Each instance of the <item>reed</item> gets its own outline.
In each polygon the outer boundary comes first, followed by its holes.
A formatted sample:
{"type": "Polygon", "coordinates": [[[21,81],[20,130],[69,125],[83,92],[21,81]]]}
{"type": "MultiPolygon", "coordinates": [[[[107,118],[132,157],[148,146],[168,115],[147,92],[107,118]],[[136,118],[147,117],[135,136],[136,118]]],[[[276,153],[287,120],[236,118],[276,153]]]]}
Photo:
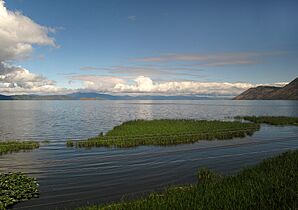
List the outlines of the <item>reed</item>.
{"type": "Polygon", "coordinates": [[[198,176],[198,184],[170,188],[161,193],[152,193],[147,197],[138,200],[130,201],[124,201],[117,203],[104,206],[93,206],[80,208],[80,210],[95,210],[102,209],[109,210],[124,209],[128,210],[133,209],[140,209],[144,210],[155,209],[175,209],[179,210],[194,209],[268,209],[298,209],[297,195],[298,189],[298,149],[264,161],[256,166],[242,170],[235,175],[229,176],[223,176],[205,169],[199,171],[198,176]]]}
{"type": "Polygon", "coordinates": [[[239,116],[235,118],[237,119],[241,119],[256,123],[263,123],[273,125],[287,126],[288,125],[298,126],[298,117],[294,117],[276,116],[242,116],[244,117],[239,116]]]}
{"type": "Polygon", "coordinates": [[[37,148],[39,148],[39,143],[34,141],[0,141],[0,155],[8,153],[23,151],[30,150],[37,148]]]}
{"type": "Polygon", "coordinates": [[[133,147],[141,145],[161,145],[159,146],[190,143],[194,143],[200,140],[213,140],[215,139],[220,140],[245,137],[247,135],[252,135],[255,131],[259,130],[259,125],[254,123],[246,123],[234,121],[217,121],[195,120],[136,120],[134,121],[129,121],[115,127],[104,135],[103,134],[86,140],[78,141],[67,141],[67,146],[84,147],[90,148],[91,147],[133,147]]]}
{"type": "Polygon", "coordinates": [[[25,175],[21,173],[0,173],[0,209],[6,209],[19,202],[28,200],[35,197],[38,197],[39,193],[38,192],[38,185],[35,178],[32,178],[25,175]]]}

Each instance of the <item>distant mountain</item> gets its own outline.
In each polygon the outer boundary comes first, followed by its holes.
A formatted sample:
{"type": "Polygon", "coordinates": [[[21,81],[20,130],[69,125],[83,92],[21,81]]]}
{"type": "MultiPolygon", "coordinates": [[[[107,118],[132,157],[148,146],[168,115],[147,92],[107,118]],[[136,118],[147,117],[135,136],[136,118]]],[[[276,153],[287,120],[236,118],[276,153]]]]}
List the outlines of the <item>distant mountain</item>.
{"type": "Polygon", "coordinates": [[[194,100],[215,99],[228,99],[226,98],[219,98],[212,96],[207,96],[205,97],[192,95],[180,96],[171,96],[149,95],[140,95],[136,96],[122,95],[112,95],[99,93],[89,92],[76,92],[78,93],[74,93],[65,95],[16,95],[10,96],[0,95],[0,100],[194,100]]]}
{"type": "Polygon", "coordinates": [[[245,91],[233,99],[238,100],[298,100],[298,76],[297,78],[285,86],[284,87],[264,86],[260,86],[253,88],[251,88],[245,91]]]}
{"type": "Polygon", "coordinates": [[[9,100],[73,100],[72,98],[66,95],[14,95],[9,97],[12,98],[9,100]]]}
{"type": "Polygon", "coordinates": [[[85,100],[89,99],[104,100],[195,100],[208,99],[211,97],[201,97],[192,95],[184,96],[168,96],[148,95],[140,95],[136,96],[122,95],[113,95],[96,93],[88,92],[90,93],[77,92],[79,93],[75,93],[67,95],[76,100],[85,100]]]}
{"type": "Polygon", "coordinates": [[[0,100],[12,100],[12,97],[10,96],[0,95],[0,100]]]}
{"type": "Polygon", "coordinates": [[[116,100],[117,98],[117,96],[113,96],[108,94],[103,94],[91,92],[87,92],[85,93],[81,92],[78,92],[74,93],[66,95],[67,96],[75,100],[84,100],[88,99],[103,100],[116,100]]]}

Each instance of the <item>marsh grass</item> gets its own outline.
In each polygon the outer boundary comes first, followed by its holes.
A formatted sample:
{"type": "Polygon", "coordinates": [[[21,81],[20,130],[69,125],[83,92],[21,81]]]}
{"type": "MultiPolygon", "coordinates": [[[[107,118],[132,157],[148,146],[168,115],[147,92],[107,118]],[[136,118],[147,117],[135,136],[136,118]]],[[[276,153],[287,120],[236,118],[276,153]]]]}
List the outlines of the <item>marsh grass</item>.
{"type": "Polygon", "coordinates": [[[0,155],[8,153],[23,151],[30,150],[34,149],[39,148],[39,143],[34,141],[0,141],[0,155]]]}
{"type": "Polygon", "coordinates": [[[39,193],[38,192],[38,185],[35,178],[32,178],[25,175],[21,173],[0,173],[0,209],[5,209],[21,201],[23,201],[28,200],[35,197],[38,197],[39,193]]]}
{"type": "Polygon", "coordinates": [[[71,140],[67,140],[66,142],[66,146],[69,147],[73,147],[74,146],[74,142],[71,140]]]}
{"type": "Polygon", "coordinates": [[[252,135],[255,131],[259,130],[259,125],[254,123],[246,123],[234,121],[217,121],[195,120],[137,120],[133,121],[129,121],[115,127],[104,135],[102,134],[98,136],[81,141],[67,141],[67,146],[84,147],[90,148],[91,147],[133,147],[141,145],[171,145],[189,143],[194,143],[200,140],[212,140],[216,139],[219,140],[245,137],[247,135],[252,135]]]}
{"type": "Polygon", "coordinates": [[[162,193],[152,193],[147,197],[138,200],[130,201],[123,201],[119,203],[103,206],[93,206],[80,208],[81,210],[114,209],[124,209],[128,210],[133,209],[140,209],[144,210],[155,209],[161,210],[166,209],[179,209],[183,210],[190,209],[255,209],[298,209],[298,173],[298,150],[294,151],[288,152],[273,158],[268,159],[253,167],[245,169],[233,176],[222,176],[207,169],[200,170],[198,174],[198,183],[196,184],[179,187],[173,187],[166,190],[162,193]]]}
{"type": "Polygon", "coordinates": [[[276,116],[239,116],[234,118],[239,119],[241,119],[256,123],[263,123],[273,125],[287,126],[288,125],[298,126],[298,117],[294,117],[276,116]]]}

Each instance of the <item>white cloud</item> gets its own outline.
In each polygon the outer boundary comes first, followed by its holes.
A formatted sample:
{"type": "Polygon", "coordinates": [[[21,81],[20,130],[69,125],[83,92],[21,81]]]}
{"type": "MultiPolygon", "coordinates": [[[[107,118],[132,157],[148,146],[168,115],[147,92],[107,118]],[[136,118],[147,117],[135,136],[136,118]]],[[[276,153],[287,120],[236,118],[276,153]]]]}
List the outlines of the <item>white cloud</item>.
{"type": "Polygon", "coordinates": [[[215,95],[236,95],[249,88],[254,87],[254,85],[247,83],[233,83],[207,82],[185,81],[178,81],[158,82],[154,82],[148,77],[140,76],[135,79],[135,84],[123,84],[119,83],[114,87],[113,91],[119,92],[136,93],[152,93],[176,95],[187,94],[200,94],[204,95],[208,94],[215,95]]]}
{"type": "Polygon", "coordinates": [[[49,33],[55,31],[53,29],[39,25],[29,18],[18,12],[9,11],[4,5],[4,1],[0,0],[0,93],[9,94],[39,93],[50,93],[60,91],[63,89],[56,87],[55,82],[39,75],[37,75],[22,67],[9,64],[13,61],[28,57],[33,50],[33,45],[43,45],[56,46],[54,39],[48,36],[49,33]]]}
{"type": "Polygon", "coordinates": [[[0,61],[13,60],[26,57],[32,52],[34,44],[41,45],[46,45],[55,46],[54,39],[48,36],[48,33],[54,31],[53,29],[39,25],[26,16],[19,12],[8,11],[4,5],[4,1],[0,0],[0,61]]]}
{"type": "Polygon", "coordinates": [[[125,84],[125,80],[121,78],[110,76],[105,76],[87,75],[80,75],[78,76],[71,76],[70,79],[76,81],[76,80],[81,81],[83,82],[84,88],[88,90],[92,90],[104,92],[109,92],[118,84],[125,84]]]}
{"type": "Polygon", "coordinates": [[[149,77],[141,76],[135,78],[132,82],[128,79],[119,78],[115,77],[105,77],[90,75],[86,75],[84,76],[76,76],[71,78],[74,80],[78,80],[83,81],[85,86],[84,88],[88,90],[100,92],[116,93],[141,94],[154,94],[177,95],[193,94],[202,95],[236,95],[240,93],[249,88],[257,86],[254,84],[246,83],[210,82],[184,81],[177,81],[155,82],[149,77]]]}
{"type": "Polygon", "coordinates": [[[64,89],[56,87],[55,81],[49,80],[41,75],[37,75],[28,71],[28,70],[21,67],[9,65],[1,61],[0,66],[0,92],[7,94],[14,94],[37,93],[53,93],[60,92],[64,89]]]}

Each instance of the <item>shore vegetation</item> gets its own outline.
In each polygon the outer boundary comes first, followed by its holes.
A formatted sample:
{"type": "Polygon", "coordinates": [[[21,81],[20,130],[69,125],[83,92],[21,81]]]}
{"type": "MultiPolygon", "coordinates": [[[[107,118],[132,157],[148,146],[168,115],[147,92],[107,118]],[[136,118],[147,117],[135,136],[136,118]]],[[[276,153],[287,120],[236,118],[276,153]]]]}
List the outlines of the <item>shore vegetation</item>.
{"type": "Polygon", "coordinates": [[[265,160],[256,166],[244,169],[235,175],[227,176],[220,175],[207,169],[201,169],[198,173],[198,183],[196,184],[170,188],[161,193],[152,193],[148,196],[135,201],[120,201],[122,202],[103,206],[92,206],[80,208],[80,210],[96,210],[100,209],[109,210],[124,209],[128,210],[133,209],[141,209],[145,210],[154,209],[175,209],[179,210],[194,209],[260,209],[298,209],[297,195],[298,189],[298,150],[287,152],[278,156],[265,160]]]}

